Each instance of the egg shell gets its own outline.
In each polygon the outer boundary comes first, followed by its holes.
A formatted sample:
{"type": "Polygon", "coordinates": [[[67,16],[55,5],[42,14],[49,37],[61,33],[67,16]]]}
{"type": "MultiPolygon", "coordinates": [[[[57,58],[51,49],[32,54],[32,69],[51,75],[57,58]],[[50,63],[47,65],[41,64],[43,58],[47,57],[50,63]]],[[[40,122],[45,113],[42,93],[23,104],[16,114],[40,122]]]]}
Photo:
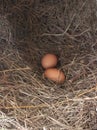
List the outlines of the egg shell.
{"type": "Polygon", "coordinates": [[[50,69],[46,69],[44,73],[44,77],[45,77],[57,83],[63,83],[65,80],[65,76],[63,72],[62,71],[55,68],[48,68],[50,69]]]}
{"type": "Polygon", "coordinates": [[[42,67],[45,69],[51,68],[56,66],[58,61],[56,55],[52,54],[48,54],[44,55],[41,61],[42,67]]]}

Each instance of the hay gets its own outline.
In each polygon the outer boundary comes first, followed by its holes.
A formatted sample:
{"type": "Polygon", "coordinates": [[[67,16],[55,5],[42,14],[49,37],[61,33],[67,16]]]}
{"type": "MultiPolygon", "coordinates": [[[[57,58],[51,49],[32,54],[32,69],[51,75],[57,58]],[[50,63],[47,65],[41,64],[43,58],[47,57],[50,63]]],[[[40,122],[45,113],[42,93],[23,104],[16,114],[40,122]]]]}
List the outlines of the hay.
{"type": "Polygon", "coordinates": [[[55,0],[57,1],[50,0],[46,1],[42,0],[18,0],[14,1],[8,0],[2,1],[0,3],[0,14],[1,12],[0,21],[0,87],[0,129],[11,130],[97,130],[97,53],[96,55],[97,47],[97,33],[96,0],[55,0]],[[56,84],[46,79],[43,79],[42,75],[44,71],[40,64],[40,60],[43,55],[48,52],[51,53],[55,53],[59,58],[58,68],[62,69],[66,76],[66,81],[61,85],[56,84]]]}

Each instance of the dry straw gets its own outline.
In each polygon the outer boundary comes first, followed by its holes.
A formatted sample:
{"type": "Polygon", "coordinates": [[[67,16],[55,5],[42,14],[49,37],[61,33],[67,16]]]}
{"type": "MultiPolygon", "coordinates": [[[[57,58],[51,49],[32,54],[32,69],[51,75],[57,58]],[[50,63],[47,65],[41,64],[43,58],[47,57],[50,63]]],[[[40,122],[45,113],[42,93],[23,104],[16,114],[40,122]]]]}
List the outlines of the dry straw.
{"type": "Polygon", "coordinates": [[[40,0],[17,0],[11,1],[9,0],[5,1],[1,0],[0,3],[0,70],[0,129],[11,130],[97,130],[97,53],[97,23],[96,0],[55,0],[57,1],[51,0],[46,1],[40,0]],[[42,77],[44,71],[42,67],[40,62],[42,56],[46,53],[53,53],[57,55],[59,62],[57,67],[63,71],[66,75],[66,81],[62,85],[58,85],[42,77]]]}

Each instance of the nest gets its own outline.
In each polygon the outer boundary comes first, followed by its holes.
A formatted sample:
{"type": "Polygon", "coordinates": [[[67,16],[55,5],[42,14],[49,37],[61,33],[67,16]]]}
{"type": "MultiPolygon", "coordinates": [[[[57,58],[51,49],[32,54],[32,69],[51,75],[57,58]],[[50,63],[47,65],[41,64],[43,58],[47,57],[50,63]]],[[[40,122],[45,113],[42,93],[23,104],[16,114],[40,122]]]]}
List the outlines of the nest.
{"type": "Polygon", "coordinates": [[[47,0],[49,1],[41,0],[11,0],[3,1],[0,2],[0,128],[7,130],[74,130],[97,130],[97,52],[97,23],[96,0],[47,0]],[[47,53],[53,53],[57,55],[59,59],[58,68],[62,70],[66,74],[66,79],[64,83],[60,85],[48,80],[43,78],[42,75],[44,71],[40,63],[42,56],[47,53]]]}

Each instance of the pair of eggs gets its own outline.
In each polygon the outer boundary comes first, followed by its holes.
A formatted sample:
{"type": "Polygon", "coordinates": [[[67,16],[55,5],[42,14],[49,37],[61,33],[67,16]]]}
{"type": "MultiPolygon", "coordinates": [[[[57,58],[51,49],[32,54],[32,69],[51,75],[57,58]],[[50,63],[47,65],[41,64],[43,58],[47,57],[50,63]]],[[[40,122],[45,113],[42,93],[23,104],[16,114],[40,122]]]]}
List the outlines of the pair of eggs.
{"type": "Polygon", "coordinates": [[[57,56],[53,54],[47,54],[45,55],[44,55],[41,61],[42,66],[45,70],[46,69],[44,73],[44,77],[45,77],[57,83],[63,83],[65,79],[65,77],[64,73],[60,70],[56,68],[53,68],[57,65],[58,61],[57,56]]]}

